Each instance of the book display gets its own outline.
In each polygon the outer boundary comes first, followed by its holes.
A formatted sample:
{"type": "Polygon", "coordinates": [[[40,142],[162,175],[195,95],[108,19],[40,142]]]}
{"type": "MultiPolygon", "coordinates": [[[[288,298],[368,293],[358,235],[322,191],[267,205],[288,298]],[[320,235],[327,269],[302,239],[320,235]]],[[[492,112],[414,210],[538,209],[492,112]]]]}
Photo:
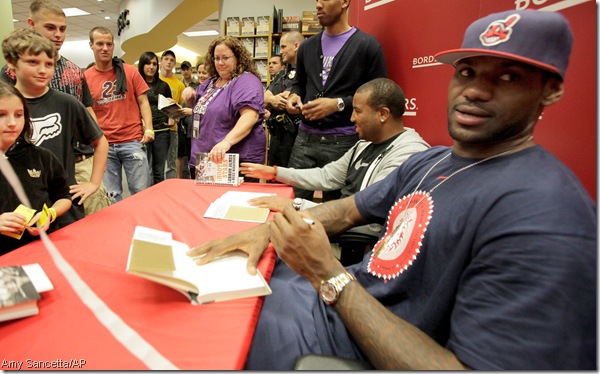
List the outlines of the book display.
{"type": "Polygon", "coordinates": [[[272,16],[260,15],[253,17],[227,17],[224,22],[225,34],[239,38],[250,54],[253,58],[258,71],[261,75],[261,79],[265,87],[268,87],[272,79],[268,71],[268,62],[272,55],[279,55],[279,41],[282,33],[289,31],[297,31],[302,33],[306,37],[311,36],[321,31],[322,27],[320,25],[315,11],[303,11],[302,16],[296,15],[284,15],[284,10],[273,7],[273,12],[272,16]]]}
{"type": "Polygon", "coordinates": [[[271,289],[259,271],[256,275],[249,274],[246,269],[247,255],[240,253],[221,257],[203,265],[196,265],[194,258],[187,256],[186,252],[190,249],[187,244],[172,240],[172,233],[140,226],[136,226],[134,233],[127,263],[126,272],[172,288],[182,293],[195,305],[271,294],[271,289]]]}

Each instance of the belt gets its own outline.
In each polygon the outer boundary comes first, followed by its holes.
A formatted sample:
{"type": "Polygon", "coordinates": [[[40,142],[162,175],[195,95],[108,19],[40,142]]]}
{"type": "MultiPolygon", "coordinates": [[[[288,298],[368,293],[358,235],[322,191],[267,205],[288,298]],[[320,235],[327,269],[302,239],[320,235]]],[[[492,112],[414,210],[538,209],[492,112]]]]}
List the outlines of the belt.
{"type": "Polygon", "coordinates": [[[358,134],[340,135],[332,135],[314,134],[309,132],[305,130],[299,130],[298,134],[297,136],[310,142],[323,142],[327,143],[331,142],[335,142],[349,139],[350,138],[354,138],[358,139],[358,134]]]}
{"type": "Polygon", "coordinates": [[[94,155],[93,154],[89,155],[81,154],[76,154],[75,157],[75,163],[78,163],[90,158],[94,155]]]}

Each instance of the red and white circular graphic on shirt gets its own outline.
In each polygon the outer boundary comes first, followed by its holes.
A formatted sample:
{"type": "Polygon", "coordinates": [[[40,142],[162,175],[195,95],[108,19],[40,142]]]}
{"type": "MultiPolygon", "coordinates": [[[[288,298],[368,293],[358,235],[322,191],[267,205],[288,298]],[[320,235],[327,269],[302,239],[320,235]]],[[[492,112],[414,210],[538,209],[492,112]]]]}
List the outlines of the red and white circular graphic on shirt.
{"type": "Polygon", "coordinates": [[[388,223],[385,234],[377,243],[372,251],[371,258],[368,265],[368,271],[373,275],[386,280],[395,278],[410,266],[417,257],[420,250],[426,229],[430,221],[433,210],[433,203],[431,197],[427,192],[415,191],[396,202],[389,212],[388,223]]]}

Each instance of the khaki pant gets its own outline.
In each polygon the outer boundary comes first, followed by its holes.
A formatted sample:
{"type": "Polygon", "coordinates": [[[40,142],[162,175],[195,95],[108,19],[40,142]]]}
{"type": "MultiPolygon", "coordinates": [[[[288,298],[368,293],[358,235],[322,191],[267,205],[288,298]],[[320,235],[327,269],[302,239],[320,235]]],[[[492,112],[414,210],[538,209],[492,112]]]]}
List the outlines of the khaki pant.
{"type": "MultiPolygon", "coordinates": [[[[100,186],[96,192],[88,197],[83,203],[86,217],[110,205],[110,201],[108,197],[105,185],[101,182],[100,186]]],[[[85,159],[75,164],[75,178],[77,182],[90,181],[93,164],[93,156],[86,156],[85,159]]]]}

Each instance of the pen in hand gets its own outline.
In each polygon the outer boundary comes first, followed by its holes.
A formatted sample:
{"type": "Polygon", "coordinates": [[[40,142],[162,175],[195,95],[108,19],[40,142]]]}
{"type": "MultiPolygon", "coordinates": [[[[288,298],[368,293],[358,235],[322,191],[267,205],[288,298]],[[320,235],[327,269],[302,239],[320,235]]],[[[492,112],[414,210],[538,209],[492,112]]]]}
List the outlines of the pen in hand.
{"type": "Polygon", "coordinates": [[[306,223],[310,225],[314,225],[315,223],[316,222],[308,218],[303,217],[303,219],[306,223]]]}

